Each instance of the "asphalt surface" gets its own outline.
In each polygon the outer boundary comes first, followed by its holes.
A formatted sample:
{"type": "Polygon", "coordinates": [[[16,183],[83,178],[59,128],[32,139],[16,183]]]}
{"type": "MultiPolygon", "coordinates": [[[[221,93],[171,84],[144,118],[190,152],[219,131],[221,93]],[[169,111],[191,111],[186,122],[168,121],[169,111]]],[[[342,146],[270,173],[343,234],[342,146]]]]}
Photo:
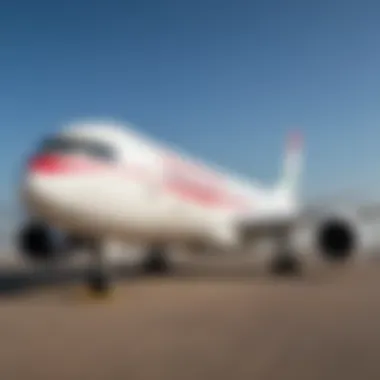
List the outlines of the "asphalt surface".
{"type": "Polygon", "coordinates": [[[184,380],[189,379],[282,379],[325,379],[380,379],[380,264],[366,264],[354,269],[348,268],[320,273],[303,278],[278,280],[260,275],[249,267],[208,271],[196,269],[181,272],[169,278],[142,278],[126,271],[111,299],[97,301],[87,297],[80,282],[83,273],[70,271],[29,273],[5,270],[0,275],[0,379],[72,379],[166,379],[184,380]]]}

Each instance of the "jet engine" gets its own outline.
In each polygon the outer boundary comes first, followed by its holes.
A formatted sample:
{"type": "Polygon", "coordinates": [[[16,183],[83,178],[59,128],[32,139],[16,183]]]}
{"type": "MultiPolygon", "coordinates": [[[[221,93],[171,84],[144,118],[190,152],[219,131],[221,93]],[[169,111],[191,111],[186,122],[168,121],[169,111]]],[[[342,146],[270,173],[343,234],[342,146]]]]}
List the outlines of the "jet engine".
{"type": "Polygon", "coordinates": [[[43,223],[38,221],[30,221],[23,225],[17,234],[16,239],[16,246],[19,252],[28,259],[34,262],[47,262],[56,261],[64,257],[66,258],[68,252],[74,248],[80,243],[74,237],[64,236],[57,231],[43,223]]]}
{"type": "Polygon", "coordinates": [[[342,262],[348,260],[359,248],[359,235],[358,237],[359,230],[355,223],[344,218],[335,216],[320,220],[315,231],[315,241],[316,249],[324,259],[333,262],[342,262]]]}
{"type": "Polygon", "coordinates": [[[303,243],[297,246],[305,252],[313,252],[321,259],[329,262],[342,263],[355,258],[359,255],[366,256],[380,247],[380,239],[378,238],[380,229],[380,208],[373,205],[367,206],[355,206],[322,208],[318,210],[312,210],[304,215],[301,222],[298,236],[302,236],[303,243]]]}

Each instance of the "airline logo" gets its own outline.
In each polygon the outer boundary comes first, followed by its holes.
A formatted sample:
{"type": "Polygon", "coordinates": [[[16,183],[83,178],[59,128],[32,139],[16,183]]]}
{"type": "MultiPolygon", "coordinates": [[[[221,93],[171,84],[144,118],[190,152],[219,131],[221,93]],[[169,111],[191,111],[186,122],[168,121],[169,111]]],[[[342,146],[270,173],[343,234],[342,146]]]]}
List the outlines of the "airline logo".
{"type": "Polygon", "coordinates": [[[227,183],[215,174],[195,165],[184,162],[180,159],[169,157],[164,160],[164,182],[166,187],[177,195],[190,202],[194,202],[207,207],[229,209],[244,209],[248,206],[246,200],[241,196],[232,192],[227,183]]]}

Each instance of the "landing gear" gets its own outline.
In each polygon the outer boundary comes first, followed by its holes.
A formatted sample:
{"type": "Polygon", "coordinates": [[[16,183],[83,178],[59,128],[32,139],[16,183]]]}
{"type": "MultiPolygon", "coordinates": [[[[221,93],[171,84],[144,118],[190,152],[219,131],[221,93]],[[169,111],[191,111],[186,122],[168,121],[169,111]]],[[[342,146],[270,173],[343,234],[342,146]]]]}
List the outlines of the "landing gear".
{"type": "Polygon", "coordinates": [[[299,257],[292,247],[289,237],[290,236],[290,232],[287,234],[283,235],[278,238],[276,244],[277,249],[275,249],[274,256],[272,260],[270,265],[270,269],[271,273],[281,276],[293,276],[302,274],[302,265],[301,261],[299,257]]]}
{"type": "Polygon", "coordinates": [[[95,272],[90,273],[88,277],[88,287],[92,294],[104,296],[109,294],[112,288],[111,281],[109,277],[103,273],[95,272]]]}
{"type": "Polygon", "coordinates": [[[161,247],[155,247],[150,249],[147,255],[142,264],[142,269],[144,273],[149,274],[162,275],[167,274],[172,270],[171,265],[167,256],[167,253],[165,249],[161,247]]]}
{"type": "Polygon", "coordinates": [[[284,252],[276,255],[276,256],[272,261],[270,267],[271,272],[276,275],[284,276],[295,275],[300,275],[302,272],[302,266],[300,261],[295,255],[288,252],[284,252]]]}
{"type": "Polygon", "coordinates": [[[110,295],[113,289],[112,278],[110,268],[107,261],[106,255],[106,251],[102,244],[98,244],[91,249],[91,259],[93,260],[88,276],[87,281],[87,285],[89,290],[92,295],[97,296],[104,297],[110,295]]]}

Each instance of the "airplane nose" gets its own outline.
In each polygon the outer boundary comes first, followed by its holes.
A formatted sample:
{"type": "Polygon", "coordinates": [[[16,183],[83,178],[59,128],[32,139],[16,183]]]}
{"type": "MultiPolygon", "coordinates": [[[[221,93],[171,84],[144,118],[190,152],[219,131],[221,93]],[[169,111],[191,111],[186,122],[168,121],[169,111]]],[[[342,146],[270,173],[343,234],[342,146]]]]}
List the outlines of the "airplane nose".
{"type": "Polygon", "coordinates": [[[62,190],[62,177],[54,175],[60,170],[61,164],[59,160],[52,157],[44,156],[37,157],[33,157],[28,161],[26,170],[22,180],[21,193],[21,197],[28,209],[34,213],[40,214],[44,214],[47,210],[51,210],[59,206],[62,190]]]}
{"type": "Polygon", "coordinates": [[[29,213],[52,223],[71,227],[74,225],[82,227],[83,224],[93,220],[93,216],[97,209],[95,205],[97,197],[92,196],[94,193],[93,188],[102,191],[101,185],[105,182],[101,173],[97,175],[98,167],[89,161],[80,157],[57,155],[46,155],[33,156],[28,162],[22,182],[21,187],[21,201],[29,213]]]}
{"type": "Polygon", "coordinates": [[[29,210],[35,213],[39,213],[48,207],[54,206],[56,199],[54,186],[48,178],[42,176],[35,173],[27,173],[23,179],[21,190],[21,197],[24,202],[29,210]]]}
{"type": "Polygon", "coordinates": [[[92,175],[94,166],[87,160],[75,157],[55,154],[44,154],[35,156],[29,159],[22,182],[21,191],[21,200],[28,211],[36,216],[49,220],[56,221],[76,220],[89,212],[93,207],[93,202],[92,198],[88,196],[91,189],[95,188],[98,183],[98,177],[92,175]]]}

